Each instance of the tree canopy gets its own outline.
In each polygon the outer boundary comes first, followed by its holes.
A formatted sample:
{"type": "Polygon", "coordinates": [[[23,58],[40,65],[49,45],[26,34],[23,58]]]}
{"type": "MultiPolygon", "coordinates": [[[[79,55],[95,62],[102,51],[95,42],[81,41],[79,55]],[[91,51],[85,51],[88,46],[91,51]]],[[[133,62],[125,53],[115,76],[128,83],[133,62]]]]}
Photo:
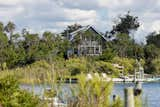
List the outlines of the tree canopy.
{"type": "Polygon", "coordinates": [[[67,26],[67,28],[62,32],[62,36],[63,36],[68,39],[69,37],[69,33],[70,33],[82,27],[80,24],[75,24],[67,26]]]}
{"type": "MultiPolygon", "coordinates": [[[[16,30],[16,26],[13,22],[9,21],[6,25],[1,22],[0,23],[0,69],[4,69],[3,65],[4,65],[9,68],[12,68],[20,66],[25,66],[25,65],[34,63],[35,61],[44,60],[48,61],[52,61],[57,58],[62,58],[66,59],[67,57],[67,52],[71,47],[73,48],[73,46],[71,46],[71,42],[67,39],[69,39],[68,34],[80,28],[82,28],[82,25],[77,24],[69,25],[62,33],[58,34],[48,31],[43,32],[43,34],[41,35],[37,33],[31,33],[25,28],[23,28],[21,33],[18,33],[14,30],[16,30]]],[[[154,32],[149,34],[146,39],[147,44],[138,44],[130,35],[131,31],[136,31],[140,25],[139,21],[137,16],[132,16],[129,12],[123,16],[117,17],[119,18],[118,20],[113,27],[113,28],[110,32],[110,36],[114,37],[113,39],[109,39],[109,40],[105,42],[103,41],[105,45],[103,51],[102,55],[98,56],[98,59],[97,56],[94,58],[102,61],[108,62],[112,61],[115,57],[125,58],[144,59],[146,63],[145,64],[145,68],[146,72],[154,68],[156,70],[160,68],[154,66],[158,66],[159,60],[155,62],[155,59],[159,59],[160,57],[159,52],[160,54],[160,33],[156,33],[154,32]]],[[[99,38],[95,38],[92,34],[92,32],[86,32],[83,34],[87,37],[94,39],[99,40],[99,38]]],[[[75,37],[75,41],[75,46],[81,42],[80,39],[75,37]]]]}
{"type": "Polygon", "coordinates": [[[157,47],[160,48],[160,33],[153,32],[151,33],[146,37],[147,41],[146,39],[147,45],[153,44],[157,47]]]}
{"type": "Polygon", "coordinates": [[[115,33],[123,33],[128,34],[132,31],[134,31],[138,29],[140,25],[139,21],[137,16],[133,16],[129,14],[131,13],[129,12],[123,16],[120,16],[119,15],[118,20],[116,20],[114,27],[113,25],[113,30],[110,32],[115,33]]]}

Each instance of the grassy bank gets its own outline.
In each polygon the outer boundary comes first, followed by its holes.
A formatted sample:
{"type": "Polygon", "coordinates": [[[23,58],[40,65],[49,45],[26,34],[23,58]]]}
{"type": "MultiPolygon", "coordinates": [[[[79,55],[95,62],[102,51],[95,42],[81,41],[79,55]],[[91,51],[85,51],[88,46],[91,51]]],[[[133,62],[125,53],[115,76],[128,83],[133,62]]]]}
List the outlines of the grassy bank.
{"type": "Polygon", "coordinates": [[[112,65],[115,61],[119,64],[124,65],[127,67],[125,69],[126,75],[132,71],[133,67],[134,60],[130,59],[126,60],[117,58],[115,59],[111,62],[106,62],[102,61],[92,60],[82,57],[83,58],[74,58],[67,60],[57,60],[51,63],[49,63],[43,60],[42,61],[38,61],[30,65],[28,65],[24,67],[17,68],[8,70],[8,69],[1,71],[0,79],[9,75],[14,77],[21,84],[29,84],[33,86],[33,87],[38,84],[47,84],[52,86],[57,83],[57,78],[78,78],[79,81],[77,85],[78,89],[74,87],[71,86],[73,96],[76,98],[76,102],[74,101],[69,102],[69,107],[76,107],[74,106],[81,107],[121,107],[124,105],[123,104],[120,98],[118,98],[113,102],[111,101],[109,97],[112,91],[113,85],[115,85],[111,82],[105,82],[95,76],[93,80],[86,80],[86,74],[89,73],[101,73],[101,72],[105,73],[109,76],[111,76],[115,77],[119,75],[120,71],[112,65]],[[77,90],[80,92],[77,94],[77,90]]]}
{"type": "Polygon", "coordinates": [[[58,78],[73,78],[78,77],[76,76],[80,74],[95,73],[106,73],[108,77],[109,76],[116,77],[120,75],[121,71],[112,64],[118,64],[122,66],[124,66],[123,72],[125,75],[132,74],[133,74],[134,70],[134,66],[135,60],[126,58],[124,59],[116,57],[111,61],[109,61],[107,62],[94,59],[82,57],[79,58],[72,58],[68,60],[62,60],[64,59],[58,60],[56,60],[50,63],[43,60],[35,62],[35,63],[23,67],[19,67],[14,69],[6,69],[2,71],[1,70],[1,75],[0,77],[3,77],[3,75],[7,75],[10,74],[16,76],[20,82],[20,83],[25,84],[32,84],[37,83],[35,84],[48,83],[54,83],[57,79],[58,78]]]}

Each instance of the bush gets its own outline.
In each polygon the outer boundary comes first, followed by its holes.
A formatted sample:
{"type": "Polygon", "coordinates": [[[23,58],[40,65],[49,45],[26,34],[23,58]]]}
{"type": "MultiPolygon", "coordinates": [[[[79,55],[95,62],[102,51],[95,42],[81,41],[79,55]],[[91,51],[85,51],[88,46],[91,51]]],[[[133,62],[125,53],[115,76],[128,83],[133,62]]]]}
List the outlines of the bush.
{"type": "Polygon", "coordinates": [[[84,73],[86,73],[88,71],[87,64],[88,63],[86,59],[84,58],[73,58],[66,61],[66,66],[71,75],[76,75],[83,72],[84,73]]]}
{"type": "Polygon", "coordinates": [[[99,56],[99,60],[105,61],[108,62],[106,61],[110,61],[115,57],[115,53],[112,51],[114,50],[108,49],[104,51],[102,55],[99,56]]]}
{"type": "Polygon", "coordinates": [[[104,73],[111,74],[118,75],[119,73],[118,69],[115,68],[112,64],[113,63],[101,61],[98,61],[95,63],[96,69],[99,73],[103,72],[104,73]]]}
{"type": "Polygon", "coordinates": [[[114,59],[113,57],[112,63],[119,64],[119,65],[124,67],[123,72],[125,74],[132,73],[133,75],[134,71],[135,60],[130,58],[125,58],[115,57],[114,59]]]}
{"type": "MultiPolygon", "coordinates": [[[[108,82],[100,80],[98,77],[95,77],[95,78],[88,81],[86,79],[86,75],[81,74],[80,76],[79,74],[79,79],[78,79],[79,81],[77,85],[78,85],[78,89],[78,93],[77,92],[77,90],[74,88],[72,91],[72,92],[74,95],[74,96],[76,99],[77,100],[71,103],[69,103],[69,107],[110,107],[113,105],[110,101],[110,96],[112,89],[113,85],[111,81],[108,82]],[[74,94],[74,93],[76,93],[78,94],[74,94]]],[[[116,107],[122,107],[121,104],[122,103],[120,100],[115,104],[113,104],[117,106],[116,107]]],[[[113,106],[114,107],[116,106],[113,106]]]]}
{"type": "Polygon", "coordinates": [[[152,66],[152,68],[153,72],[152,70],[153,74],[160,74],[160,58],[152,60],[151,64],[152,66]]]}
{"type": "Polygon", "coordinates": [[[50,67],[49,63],[48,63],[44,60],[40,60],[42,61],[37,61],[32,64],[31,65],[31,66],[37,68],[35,67],[39,67],[47,69],[50,67]]]}
{"type": "Polygon", "coordinates": [[[7,76],[0,79],[0,97],[1,105],[4,107],[38,107],[39,101],[38,97],[35,96],[28,92],[24,90],[22,90],[19,88],[19,84],[15,78],[16,77],[11,76],[7,76]]]}

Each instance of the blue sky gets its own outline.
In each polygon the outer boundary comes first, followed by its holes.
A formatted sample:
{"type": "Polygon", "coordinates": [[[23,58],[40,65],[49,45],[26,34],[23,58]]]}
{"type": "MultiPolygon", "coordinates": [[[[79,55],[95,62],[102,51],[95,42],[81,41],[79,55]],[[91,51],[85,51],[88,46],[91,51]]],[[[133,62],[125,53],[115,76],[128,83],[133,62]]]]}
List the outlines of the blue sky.
{"type": "Polygon", "coordinates": [[[140,21],[141,25],[137,32],[134,33],[136,40],[140,41],[144,41],[145,40],[145,36],[150,32],[155,31],[160,31],[160,0],[0,0],[0,21],[4,21],[2,22],[6,23],[9,21],[13,21],[16,25],[19,32],[22,28],[26,28],[28,29],[32,32],[37,32],[41,33],[46,30],[58,33],[59,32],[63,31],[67,25],[72,25],[70,24],[78,23],[82,25],[92,25],[99,30],[99,31],[104,32],[111,29],[114,22],[119,15],[124,15],[127,11],[131,11],[131,14],[134,15],[138,16],[140,21]]]}

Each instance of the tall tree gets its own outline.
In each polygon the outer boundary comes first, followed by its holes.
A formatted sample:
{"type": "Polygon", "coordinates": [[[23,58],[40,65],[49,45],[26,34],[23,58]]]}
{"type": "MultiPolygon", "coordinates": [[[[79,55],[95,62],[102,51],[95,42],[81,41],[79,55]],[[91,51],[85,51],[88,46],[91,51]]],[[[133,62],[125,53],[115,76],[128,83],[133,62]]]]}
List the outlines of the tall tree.
{"type": "Polygon", "coordinates": [[[4,30],[8,33],[10,34],[10,42],[12,43],[13,30],[14,31],[16,27],[16,26],[13,22],[9,21],[7,25],[5,26],[4,30]]]}
{"type": "Polygon", "coordinates": [[[67,28],[62,32],[62,36],[63,36],[68,39],[71,37],[69,37],[69,33],[70,33],[80,28],[81,28],[83,27],[79,24],[75,24],[67,26],[67,28]]]}
{"type": "Polygon", "coordinates": [[[116,52],[118,56],[123,57],[127,57],[127,52],[129,48],[127,47],[129,47],[131,43],[131,39],[128,34],[124,34],[123,32],[123,34],[119,33],[120,34],[117,34],[115,39],[113,41],[112,39],[112,44],[111,48],[113,48],[116,52]]]}
{"type": "Polygon", "coordinates": [[[118,20],[116,21],[114,27],[113,25],[113,30],[110,32],[115,33],[123,33],[128,34],[132,31],[133,31],[137,30],[140,25],[139,20],[138,22],[138,18],[139,17],[130,15],[130,12],[129,12],[123,16],[119,16],[118,20]]]}
{"type": "Polygon", "coordinates": [[[3,32],[4,28],[4,26],[2,22],[0,22],[0,32],[3,32]]]}
{"type": "Polygon", "coordinates": [[[160,33],[153,32],[151,33],[146,37],[147,41],[147,45],[153,44],[157,47],[160,48],[160,33]]]}
{"type": "Polygon", "coordinates": [[[26,62],[28,63],[32,63],[36,60],[37,60],[36,54],[37,54],[39,46],[39,43],[40,39],[38,34],[33,34],[27,33],[29,34],[24,35],[23,48],[25,49],[26,55],[26,62]]]}
{"type": "Polygon", "coordinates": [[[8,40],[7,35],[1,31],[0,32],[0,67],[1,69],[1,65],[6,62],[7,56],[8,40]]]}

